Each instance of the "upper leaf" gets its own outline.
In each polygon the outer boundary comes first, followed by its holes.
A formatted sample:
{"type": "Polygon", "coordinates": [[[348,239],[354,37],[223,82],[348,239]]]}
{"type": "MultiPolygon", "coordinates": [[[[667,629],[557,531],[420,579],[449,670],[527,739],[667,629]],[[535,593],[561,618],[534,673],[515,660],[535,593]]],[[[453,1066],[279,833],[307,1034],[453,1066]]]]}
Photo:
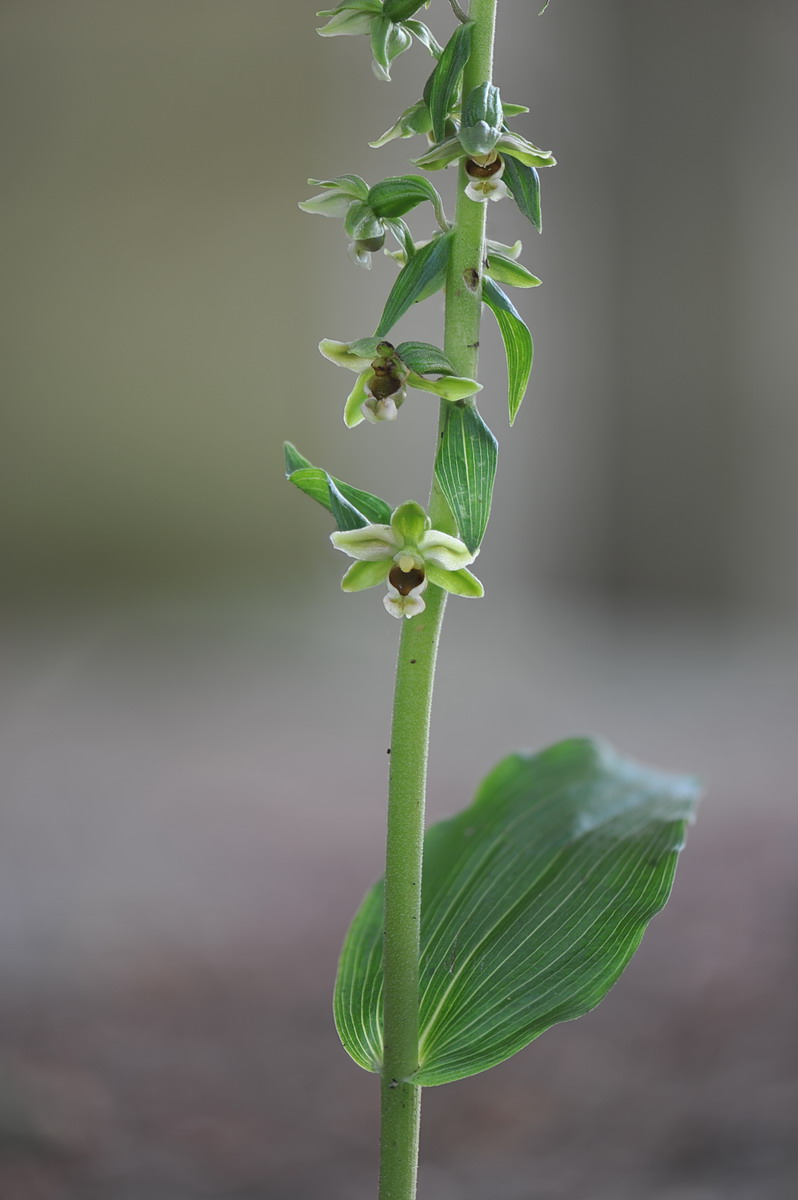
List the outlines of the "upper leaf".
{"type": "Polygon", "coordinates": [[[510,300],[492,279],[486,276],[483,280],[483,299],[492,310],[497,320],[505,349],[508,378],[508,402],[510,425],[514,421],[525,394],[532,366],[534,349],[531,333],[510,300]]]}
{"type": "Polygon", "coordinates": [[[384,338],[413,303],[443,284],[451,248],[452,232],[440,236],[419,249],[406,263],[400,272],[387,299],[375,336],[384,338]]]}
{"type": "Polygon", "coordinates": [[[347,484],[331,476],[325,470],[313,466],[289,441],[284,444],[285,469],[288,480],[332,513],[340,529],[350,529],[371,523],[384,524],[390,521],[392,509],[387,502],[374,495],[347,484]],[[351,509],[362,519],[358,524],[353,523],[353,515],[351,509]]]}
{"type": "Polygon", "coordinates": [[[445,124],[458,89],[463,70],[470,54],[474,22],[469,21],[460,25],[455,29],[425,87],[424,98],[427,102],[431,118],[434,141],[442,141],[445,135],[445,124]]]}
{"type": "Polygon", "coordinates": [[[505,159],[504,180],[519,209],[532,223],[540,233],[542,228],[540,192],[540,177],[534,166],[528,166],[509,155],[505,159]]]}
{"type": "MultiPolygon", "coordinates": [[[[577,739],[560,743],[537,755],[512,755],[499,764],[482,784],[472,805],[458,816],[430,828],[426,834],[422,895],[419,1071],[411,1078],[419,1085],[441,1084],[476,1074],[510,1057],[554,1024],[580,1016],[596,1006],[616,981],[636,949],[651,917],[663,907],[669,895],[678,855],[699,794],[695,780],[652,770],[623,759],[603,743],[577,739]]],[[[349,1054],[367,1070],[379,1070],[382,1058],[382,883],[369,892],[346,937],[339,965],[334,1006],[337,1030],[349,1054]]]]}
{"type": "Polygon", "coordinates": [[[435,463],[435,476],[456,520],[461,538],[472,553],[476,552],[482,540],[488,521],[497,466],[498,446],[496,439],[474,405],[451,405],[447,410],[445,423],[435,463]]]}

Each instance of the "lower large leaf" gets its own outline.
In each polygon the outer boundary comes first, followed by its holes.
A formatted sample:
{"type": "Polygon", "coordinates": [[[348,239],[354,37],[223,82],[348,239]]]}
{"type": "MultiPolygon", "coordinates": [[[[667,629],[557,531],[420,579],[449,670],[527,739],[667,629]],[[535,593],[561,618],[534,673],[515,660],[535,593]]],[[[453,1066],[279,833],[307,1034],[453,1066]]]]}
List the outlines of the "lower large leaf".
{"type": "MultiPolygon", "coordinates": [[[[698,793],[694,780],[651,770],[623,759],[604,744],[571,739],[534,756],[514,755],[501,762],[482,784],[471,807],[453,819],[431,827],[426,835],[423,885],[419,1068],[413,1082],[429,1086],[473,1075],[510,1057],[555,1023],[580,1016],[594,1007],[613,985],[636,949],[649,920],[666,903],[687,823],[692,817],[698,793]]],[[[338,1032],[349,1054],[365,1069],[379,1072],[382,1055],[382,883],[370,890],[346,937],[334,995],[338,1032]]]]}

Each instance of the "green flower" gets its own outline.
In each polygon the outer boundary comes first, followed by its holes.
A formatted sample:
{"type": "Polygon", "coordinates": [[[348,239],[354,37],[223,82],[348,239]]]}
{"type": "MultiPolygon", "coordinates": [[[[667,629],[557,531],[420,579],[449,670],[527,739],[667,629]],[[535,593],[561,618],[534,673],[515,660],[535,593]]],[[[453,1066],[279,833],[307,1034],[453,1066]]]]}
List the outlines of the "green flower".
{"type": "Polygon", "coordinates": [[[316,31],[322,36],[329,37],[352,35],[366,35],[370,37],[373,58],[372,69],[377,78],[384,81],[390,81],[390,66],[393,60],[409,48],[414,36],[436,57],[441,56],[441,48],[428,28],[420,22],[410,18],[427,0],[370,0],[344,0],[335,9],[318,11],[317,16],[331,18],[316,31]]]}
{"type": "Polygon", "coordinates": [[[485,593],[481,583],[467,568],[476,558],[460,539],[431,528],[431,521],[416,502],[405,502],[394,511],[389,525],[377,524],[331,534],[331,541],[335,547],[356,560],[343,577],[342,588],[348,592],[359,591],[387,581],[387,594],[384,598],[385,609],[394,617],[412,617],[424,611],[425,603],[422,594],[430,581],[450,593],[470,597],[480,597],[485,593]]]}
{"type": "Polygon", "coordinates": [[[328,360],[358,374],[358,378],[345,404],[344,419],[346,425],[352,429],[365,419],[374,423],[394,420],[406,397],[407,387],[431,393],[452,402],[464,399],[481,390],[481,385],[475,380],[454,375],[454,366],[441,350],[426,343],[406,342],[396,346],[384,339],[366,338],[348,344],[324,338],[319,345],[319,350],[328,360]],[[425,379],[424,375],[440,375],[436,380],[425,379]]]}

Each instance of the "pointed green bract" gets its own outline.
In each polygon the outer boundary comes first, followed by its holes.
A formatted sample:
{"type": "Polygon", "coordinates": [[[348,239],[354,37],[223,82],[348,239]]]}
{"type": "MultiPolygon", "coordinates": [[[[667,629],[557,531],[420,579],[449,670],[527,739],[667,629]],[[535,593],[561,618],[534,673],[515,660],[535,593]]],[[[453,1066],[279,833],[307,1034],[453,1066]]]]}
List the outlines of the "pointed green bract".
{"type": "Polygon", "coordinates": [[[462,539],[471,552],[475,552],[481,543],[489,519],[494,481],[497,467],[498,445],[496,439],[474,406],[453,404],[448,412],[435,464],[435,476],[456,520],[462,539]]]}
{"type": "Polygon", "coordinates": [[[503,255],[488,253],[486,260],[488,276],[496,282],[523,288],[539,286],[542,281],[531,273],[520,263],[503,255]]]}
{"type": "MultiPolygon", "coordinates": [[[[422,894],[420,1032],[418,1084],[435,1085],[467,1077],[506,1060],[554,1024],[580,1016],[596,1006],[618,978],[637,947],[650,918],[663,907],[669,895],[677,859],[699,795],[695,780],[652,770],[622,758],[604,744],[574,738],[536,755],[513,755],[501,762],[482,784],[471,807],[453,819],[434,826],[426,834],[422,894]]],[[[339,965],[334,1007],[339,1036],[353,1059],[367,1070],[379,1070],[382,1057],[381,1007],[382,883],[367,895],[347,935],[339,965]]]]}
{"type": "MultiPolygon", "coordinates": [[[[392,510],[390,505],[382,499],[331,476],[323,469],[313,466],[289,441],[284,446],[285,470],[288,480],[335,515],[330,488],[330,482],[343,499],[365,519],[360,524],[385,524],[389,522],[392,510]]],[[[351,528],[355,526],[338,524],[340,529],[351,528]]]]}
{"type": "Polygon", "coordinates": [[[532,366],[534,349],[531,333],[506,294],[489,277],[483,279],[483,299],[495,315],[505,348],[508,378],[508,403],[510,424],[512,425],[525,394],[532,366]]]}
{"type": "Polygon", "coordinates": [[[367,203],[378,217],[394,219],[402,216],[421,203],[428,201],[432,204],[438,218],[444,220],[442,204],[440,197],[433,185],[425,177],[413,175],[386,178],[369,190],[367,203]]]}
{"type": "Polygon", "coordinates": [[[505,160],[504,180],[521,213],[529,219],[538,231],[542,232],[542,225],[540,191],[540,177],[534,166],[528,166],[508,155],[505,160]]]}
{"type": "Polygon", "coordinates": [[[401,270],[387,299],[375,336],[385,337],[404,313],[434,285],[443,286],[450,253],[452,233],[442,235],[416,251],[401,270]]]}
{"type": "Polygon", "coordinates": [[[471,21],[458,25],[444,49],[440,59],[427,84],[424,97],[428,104],[432,125],[434,140],[439,142],[444,138],[446,121],[458,89],[463,70],[470,54],[474,23],[471,21]]]}

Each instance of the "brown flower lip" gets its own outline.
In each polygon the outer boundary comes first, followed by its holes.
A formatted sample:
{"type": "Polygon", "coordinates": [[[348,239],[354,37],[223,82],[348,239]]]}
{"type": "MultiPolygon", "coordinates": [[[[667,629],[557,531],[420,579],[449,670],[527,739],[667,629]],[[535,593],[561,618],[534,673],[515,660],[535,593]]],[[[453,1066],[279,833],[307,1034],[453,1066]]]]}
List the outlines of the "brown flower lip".
{"type": "Polygon", "coordinates": [[[420,585],[425,580],[425,574],[423,570],[413,569],[408,572],[401,571],[399,567],[395,566],[390,571],[388,577],[390,584],[403,596],[407,596],[412,590],[420,585]]]}

